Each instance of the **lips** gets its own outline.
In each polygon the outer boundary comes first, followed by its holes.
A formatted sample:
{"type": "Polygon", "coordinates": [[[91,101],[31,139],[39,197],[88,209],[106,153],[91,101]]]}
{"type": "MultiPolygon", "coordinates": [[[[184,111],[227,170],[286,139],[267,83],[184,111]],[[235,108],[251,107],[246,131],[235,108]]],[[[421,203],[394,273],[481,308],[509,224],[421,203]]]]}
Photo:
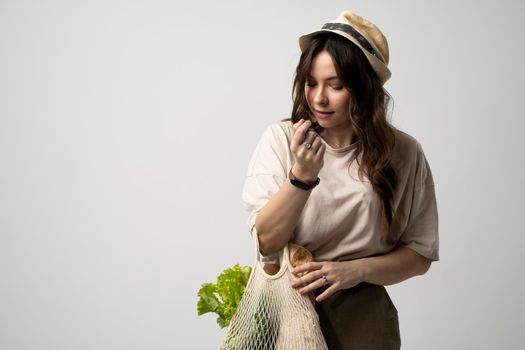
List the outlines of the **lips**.
{"type": "Polygon", "coordinates": [[[334,113],[335,112],[326,112],[322,111],[314,110],[315,114],[319,117],[324,118],[322,117],[327,117],[334,113]]]}

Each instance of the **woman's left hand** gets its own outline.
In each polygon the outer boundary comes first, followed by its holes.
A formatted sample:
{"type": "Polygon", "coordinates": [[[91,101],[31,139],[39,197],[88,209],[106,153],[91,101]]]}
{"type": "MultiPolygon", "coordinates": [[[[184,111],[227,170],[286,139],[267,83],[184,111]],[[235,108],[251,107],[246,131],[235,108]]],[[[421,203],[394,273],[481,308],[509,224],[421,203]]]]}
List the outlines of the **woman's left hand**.
{"type": "Polygon", "coordinates": [[[340,262],[334,261],[310,262],[296,267],[291,271],[295,276],[303,272],[307,272],[304,276],[295,279],[291,286],[298,289],[301,294],[306,294],[324,286],[328,285],[328,288],[316,298],[317,303],[326,299],[337,291],[343,289],[348,289],[364,281],[364,273],[362,263],[358,260],[344,261],[340,262]]]}

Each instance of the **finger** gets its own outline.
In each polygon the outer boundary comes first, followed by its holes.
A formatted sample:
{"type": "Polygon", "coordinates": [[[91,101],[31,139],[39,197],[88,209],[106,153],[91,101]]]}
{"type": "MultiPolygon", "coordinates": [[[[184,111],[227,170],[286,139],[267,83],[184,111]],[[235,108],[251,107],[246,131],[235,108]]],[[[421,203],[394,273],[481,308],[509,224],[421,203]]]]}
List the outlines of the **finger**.
{"type": "Polygon", "coordinates": [[[305,141],[306,134],[301,131],[301,127],[310,122],[307,121],[303,123],[303,125],[300,125],[295,132],[292,137],[292,141],[290,145],[290,149],[295,150],[299,150],[299,148],[305,141]]]}
{"type": "Polygon", "coordinates": [[[319,270],[313,271],[301,277],[294,280],[292,284],[292,287],[297,288],[299,288],[307,285],[314,282],[319,279],[323,279],[322,280],[324,283],[326,281],[321,277],[325,275],[326,275],[320,268],[319,270]]]}
{"type": "Polygon", "coordinates": [[[309,120],[307,120],[298,126],[293,135],[292,140],[293,143],[298,146],[302,143],[305,137],[306,131],[311,123],[309,120]]]}
{"type": "Polygon", "coordinates": [[[300,119],[300,120],[293,124],[292,127],[292,129],[295,133],[295,131],[300,124],[301,126],[302,122],[303,124],[305,120],[304,119],[300,119]]]}
{"type": "Polygon", "coordinates": [[[316,302],[320,302],[324,300],[325,300],[332,295],[339,289],[337,285],[335,284],[333,284],[329,287],[322,293],[318,296],[315,298],[316,302]]]}
{"type": "Polygon", "coordinates": [[[301,151],[308,152],[305,154],[307,154],[311,153],[312,149],[312,147],[308,148],[304,147],[305,145],[303,144],[308,143],[311,145],[313,145],[313,143],[318,136],[317,133],[316,133],[312,131],[307,131],[307,133],[304,139],[301,144],[303,146],[303,150],[301,151]]]}
{"type": "Polygon", "coordinates": [[[292,145],[299,146],[303,141],[305,136],[305,132],[303,131],[301,131],[301,127],[308,123],[308,121],[306,121],[300,125],[298,125],[294,132],[292,136],[292,145]]]}
{"type": "Polygon", "coordinates": [[[318,136],[318,134],[314,131],[309,131],[309,129],[306,133],[304,142],[307,142],[312,143],[318,136]]]}
{"type": "Polygon", "coordinates": [[[315,159],[318,160],[322,159],[324,155],[326,149],[326,145],[323,143],[322,143],[317,150],[315,155],[315,159]]]}
{"type": "Polygon", "coordinates": [[[320,262],[308,262],[308,263],[295,267],[292,271],[292,273],[296,275],[299,273],[307,271],[311,271],[318,270],[322,267],[322,263],[320,262]]]}
{"type": "Polygon", "coordinates": [[[300,125],[299,125],[296,131],[296,133],[300,133],[302,136],[306,135],[307,132],[310,127],[311,127],[312,123],[310,120],[306,120],[300,125]]]}
{"type": "Polygon", "coordinates": [[[314,152],[316,155],[319,148],[322,144],[321,138],[317,135],[316,136],[312,142],[311,144],[312,144],[311,150],[314,151],[314,152]]]}
{"type": "Polygon", "coordinates": [[[311,292],[315,290],[324,286],[325,284],[325,280],[323,279],[316,279],[316,280],[304,287],[299,290],[299,293],[302,294],[306,294],[311,292]]]}

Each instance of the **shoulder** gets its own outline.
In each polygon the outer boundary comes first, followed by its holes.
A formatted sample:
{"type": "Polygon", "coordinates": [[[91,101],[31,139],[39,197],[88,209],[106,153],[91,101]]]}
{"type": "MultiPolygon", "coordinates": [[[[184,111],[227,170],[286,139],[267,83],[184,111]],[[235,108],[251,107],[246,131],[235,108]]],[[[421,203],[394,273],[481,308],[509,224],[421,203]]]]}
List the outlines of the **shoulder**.
{"type": "Polygon", "coordinates": [[[275,122],[267,126],[263,133],[262,138],[265,141],[275,145],[284,145],[289,144],[289,140],[291,139],[292,133],[292,124],[290,120],[282,120],[284,121],[275,122]]]}
{"type": "Polygon", "coordinates": [[[267,133],[271,134],[271,135],[280,137],[284,136],[288,139],[292,134],[292,124],[291,120],[281,120],[281,121],[271,124],[267,127],[266,132],[267,133]]]}
{"type": "Polygon", "coordinates": [[[393,153],[393,157],[403,163],[410,163],[423,155],[422,147],[419,141],[413,136],[401,130],[394,127],[395,139],[395,144],[393,153]]]}
{"type": "Polygon", "coordinates": [[[433,181],[429,164],[426,157],[421,144],[415,137],[405,132],[395,128],[396,141],[393,153],[393,160],[394,164],[397,164],[398,168],[401,173],[405,172],[412,173],[416,178],[417,176],[418,188],[426,185],[433,184],[433,181]]]}
{"type": "Polygon", "coordinates": [[[397,166],[400,171],[407,171],[411,169],[419,167],[425,158],[421,143],[413,136],[401,130],[394,127],[395,137],[395,144],[392,155],[392,160],[397,166]]]}
{"type": "Polygon", "coordinates": [[[270,174],[275,175],[283,179],[287,176],[286,170],[289,166],[291,162],[291,157],[289,149],[288,136],[290,131],[286,122],[274,122],[273,124],[267,125],[262,134],[252,155],[248,168],[247,176],[270,174]]]}
{"type": "Polygon", "coordinates": [[[419,148],[421,148],[421,146],[418,140],[413,136],[401,130],[394,127],[394,131],[396,140],[396,143],[395,148],[398,148],[404,151],[411,151],[409,150],[415,151],[419,148]]]}

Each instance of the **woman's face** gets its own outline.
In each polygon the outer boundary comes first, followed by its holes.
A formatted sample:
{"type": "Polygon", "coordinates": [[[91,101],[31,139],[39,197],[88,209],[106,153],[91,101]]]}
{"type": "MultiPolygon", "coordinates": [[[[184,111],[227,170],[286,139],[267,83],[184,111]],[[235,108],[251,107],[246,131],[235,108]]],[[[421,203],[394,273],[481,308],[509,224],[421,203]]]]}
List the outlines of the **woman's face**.
{"type": "Polygon", "coordinates": [[[313,60],[310,75],[307,79],[304,89],[308,105],[319,125],[326,129],[339,128],[346,128],[350,127],[349,107],[350,93],[342,84],[338,77],[331,57],[327,51],[321,51],[313,60]]]}

